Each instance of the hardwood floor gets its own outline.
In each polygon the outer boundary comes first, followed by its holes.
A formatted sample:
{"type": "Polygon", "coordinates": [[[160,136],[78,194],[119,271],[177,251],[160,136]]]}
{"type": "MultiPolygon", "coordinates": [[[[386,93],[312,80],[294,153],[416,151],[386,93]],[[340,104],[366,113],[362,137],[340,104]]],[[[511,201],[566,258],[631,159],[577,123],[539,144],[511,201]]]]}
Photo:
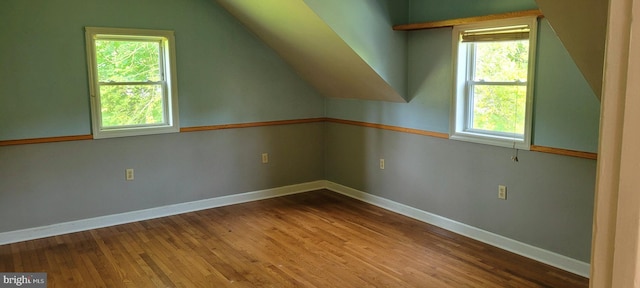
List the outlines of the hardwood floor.
{"type": "Polygon", "coordinates": [[[326,190],[317,191],[105,228],[0,246],[0,272],[48,272],[49,287],[439,287],[588,287],[588,279],[583,278],[450,232],[326,190]]]}

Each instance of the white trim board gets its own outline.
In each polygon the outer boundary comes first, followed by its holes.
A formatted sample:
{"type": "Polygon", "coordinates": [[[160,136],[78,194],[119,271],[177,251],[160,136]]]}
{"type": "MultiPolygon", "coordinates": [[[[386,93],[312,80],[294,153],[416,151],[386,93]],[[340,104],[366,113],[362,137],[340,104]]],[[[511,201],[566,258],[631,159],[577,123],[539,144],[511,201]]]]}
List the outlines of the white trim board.
{"type": "Polygon", "coordinates": [[[225,196],[146,209],[73,221],[38,227],[0,233],[0,245],[1,245],[77,232],[135,222],[213,208],[230,205],[265,199],[323,189],[325,188],[325,181],[315,181],[300,184],[225,196]]]}
{"type": "Polygon", "coordinates": [[[589,278],[590,268],[590,264],[580,261],[546,250],[524,243],[456,221],[396,202],[329,181],[326,181],[326,189],[345,195],[394,212],[400,214],[419,220],[482,242],[514,253],[558,268],[581,276],[589,278]]]}
{"type": "Polygon", "coordinates": [[[26,229],[0,233],[0,245],[77,232],[146,220],[224,206],[271,198],[323,189],[327,189],[374,205],[442,228],[485,243],[585,277],[589,277],[590,264],[520,242],[443,217],[377,196],[326,180],[310,182],[287,186],[207,199],[129,212],[92,218],[26,229]]]}

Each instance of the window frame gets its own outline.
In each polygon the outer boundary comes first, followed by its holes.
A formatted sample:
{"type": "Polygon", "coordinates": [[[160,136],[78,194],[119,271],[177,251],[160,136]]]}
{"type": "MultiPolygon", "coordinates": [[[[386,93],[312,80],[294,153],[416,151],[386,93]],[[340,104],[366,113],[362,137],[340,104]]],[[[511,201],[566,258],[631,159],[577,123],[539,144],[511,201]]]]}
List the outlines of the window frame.
{"type": "Polygon", "coordinates": [[[476,143],[529,150],[531,145],[531,139],[535,69],[538,24],[537,17],[519,17],[508,19],[494,20],[455,26],[452,31],[453,89],[450,123],[450,139],[472,142],[476,143]],[[517,134],[506,133],[467,128],[473,125],[468,121],[472,121],[473,109],[470,96],[474,85],[485,85],[494,83],[498,85],[522,85],[515,82],[494,82],[488,81],[479,83],[473,79],[473,69],[469,69],[476,63],[471,63],[473,54],[469,44],[461,43],[461,36],[466,30],[493,29],[527,24],[529,28],[529,51],[526,90],[524,134],[521,139],[517,134]]]}
{"type": "MultiPolygon", "coordinates": [[[[98,27],[85,27],[85,35],[91,107],[92,127],[93,139],[146,135],[179,132],[177,73],[175,50],[175,37],[173,31],[161,30],[98,27]],[[100,90],[101,85],[127,85],[128,82],[103,84],[99,82],[96,54],[96,40],[112,40],[158,42],[160,49],[159,63],[162,76],[159,81],[148,84],[160,85],[162,89],[164,116],[163,123],[144,125],[126,125],[103,127],[100,90]]],[[[146,82],[130,82],[134,85],[141,85],[146,82]]]]}

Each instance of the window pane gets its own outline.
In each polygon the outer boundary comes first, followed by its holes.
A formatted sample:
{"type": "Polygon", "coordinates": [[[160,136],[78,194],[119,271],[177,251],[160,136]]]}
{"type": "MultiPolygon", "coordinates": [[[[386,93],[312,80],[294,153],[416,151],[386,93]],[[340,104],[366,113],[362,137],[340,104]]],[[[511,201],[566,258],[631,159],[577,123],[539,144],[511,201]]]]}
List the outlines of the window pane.
{"type": "Polygon", "coordinates": [[[115,81],[116,82],[136,82],[157,81],[161,81],[160,66],[160,42],[128,41],[103,40],[95,40],[98,75],[98,81],[103,82],[115,81]]]}
{"type": "Polygon", "coordinates": [[[110,127],[128,125],[143,125],[164,124],[164,116],[163,93],[161,85],[104,85],[100,87],[100,101],[103,127],[110,127]]]}
{"type": "Polygon", "coordinates": [[[519,41],[483,42],[474,43],[475,47],[475,68],[474,81],[512,82],[518,80],[525,82],[527,81],[528,61],[529,54],[528,53],[529,45],[528,40],[521,40],[519,41]]]}
{"type": "Polygon", "coordinates": [[[491,131],[501,133],[512,133],[524,135],[526,103],[526,86],[477,85],[476,85],[472,88],[474,93],[472,104],[472,129],[491,131]]]}

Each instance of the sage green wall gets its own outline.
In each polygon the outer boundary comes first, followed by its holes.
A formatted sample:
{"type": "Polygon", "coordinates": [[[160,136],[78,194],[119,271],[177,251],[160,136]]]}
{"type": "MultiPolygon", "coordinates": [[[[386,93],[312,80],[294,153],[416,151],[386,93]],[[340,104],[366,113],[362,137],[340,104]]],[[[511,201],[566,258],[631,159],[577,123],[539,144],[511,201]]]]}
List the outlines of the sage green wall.
{"type": "Polygon", "coordinates": [[[450,103],[452,94],[451,29],[444,29],[426,30],[410,32],[408,36],[408,95],[409,103],[392,103],[347,99],[327,98],[326,103],[326,113],[328,117],[385,124],[446,133],[448,132],[450,103]]]}
{"type": "Polygon", "coordinates": [[[378,0],[356,1],[332,0],[304,0],[307,5],[343,39],[358,55],[403,97],[407,98],[406,86],[407,72],[406,33],[392,30],[393,22],[398,20],[401,16],[397,7],[403,7],[404,0],[378,0]]]}
{"type": "MultiPolygon", "coordinates": [[[[452,79],[452,66],[451,27],[409,32],[408,39],[408,96],[411,102],[401,104],[359,100],[327,99],[327,117],[386,124],[445,133],[449,131],[452,79]]],[[[547,21],[543,19],[540,23],[533,110],[533,144],[589,152],[597,152],[600,104],[577,67],[560,42],[547,21]]]]}
{"type": "Polygon", "coordinates": [[[533,144],[581,151],[598,152],[600,102],[572,59],[546,20],[542,20],[538,41],[538,48],[534,105],[534,123],[533,144]]]}
{"type": "MultiPolygon", "coordinates": [[[[382,123],[441,132],[448,132],[451,87],[450,46],[446,29],[409,32],[407,54],[398,43],[406,36],[400,32],[378,31],[399,18],[398,7],[409,7],[408,17],[424,21],[432,13],[449,16],[455,9],[455,17],[478,13],[481,8],[492,13],[533,8],[532,1],[494,1],[464,5],[443,5],[439,2],[419,0],[401,1],[394,5],[384,1],[357,2],[361,6],[332,1],[319,6],[318,1],[306,0],[319,11],[329,8],[342,8],[320,13],[347,39],[366,50],[383,42],[392,43],[371,52],[375,59],[388,59],[405,64],[395,65],[391,72],[406,64],[408,72],[389,73],[399,82],[406,78],[408,85],[406,97],[411,101],[408,105],[365,101],[328,99],[326,110],[323,98],[299,78],[277,55],[249,33],[214,2],[203,0],[175,1],[112,1],[108,2],[72,0],[58,1],[34,0],[30,1],[8,0],[0,2],[0,16],[5,24],[0,26],[0,33],[5,41],[0,42],[0,88],[0,140],[90,134],[89,102],[83,32],[83,26],[105,26],[168,29],[175,30],[177,39],[180,118],[183,127],[259,121],[320,117],[324,116],[382,123]],[[378,23],[370,28],[354,25],[359,30],[347,30],[351,21],[338,21],[351,11],[371,11],[381,17],[359,23],[378,23]],[[399,55],[407,55],[408,60],[398,60],[399,55]],[[358,35],[370,35],[357,42],[358,35]]],[[[579,72],[547,23],[544,19],[540,28],[534,116],[534,144],[593,152],[597,150],[599,106],[579,72]]]]}
{"type": "Polygon", "coordinates": [[[459,18],[503,13],[508,12],[536,9],[538,8],[535,0],[447,0],[446,2],[438,0],[409,0],[409,6],[408,23],[424,22],[459,18]]]}
{"type": "Polygon", "coordinates": [[[0,88],[0,140],[90,134],[89,98],[84,37],[84,26],[120,27],[175,30],[176,38],[180,122],[183,127],[244,122],[323,117],[323,97],[297,76],[281,58],[240,24],[214,1],[202,0],[115,0],[111,1],[89,0],[2,0],[0,4],[0,17],[3,23],[0,27],[0,88]]]}
{"type": "MultiPolygon", "coordinates": [[[[542,18],[539,26],[534,103],[533,144],[589,152],[597,152],[600,102],[547,20],[542,18]]],[[[423,22],[527,10],[539,8],[535,0],[497,0],[481,1],[455,0],[443,2],[436,0],[408,0],[409,11],[407,23],[423,22]]],[[[429,55],[435,53],[447,57],[438,49],[450,49],[448,43],[442,43],[440,48],[423,44],[432,41],[442,41],[440,35],[432,36],[428,33],[409,32],[409,97],[413,98],[416,90],[423,89],[422,93],[432,102],[443,101],[445,97],[441,92],[452,93],[441,88],[435,88],[431,85],[415,84],[421,79],[431,79],[434,73],[444,73],[441,66],[427,66],[427,68],[411,63],[420,61],[426,65],[434,65],[426,61],[436,61],[429,55]],[[430,40],[433,36],[438,39],[430,40]]],[[[415,116],[409,116],[410,120],[405,121],[408,125],[417,122],[433,121],[434,116],[438,118],[438,124],[424,124],[422,129],[444,132],[448,131],[448,123],[448,117],[443,117],[445,107],[441,106],[442,113],[436,116],[431,111],[428,119],[415,120],[415,116]]],[[[451,85],[450,79],[442,84],[451,85]]],[[[395,120],[399,125],[405,120],[395,120]]]]}

